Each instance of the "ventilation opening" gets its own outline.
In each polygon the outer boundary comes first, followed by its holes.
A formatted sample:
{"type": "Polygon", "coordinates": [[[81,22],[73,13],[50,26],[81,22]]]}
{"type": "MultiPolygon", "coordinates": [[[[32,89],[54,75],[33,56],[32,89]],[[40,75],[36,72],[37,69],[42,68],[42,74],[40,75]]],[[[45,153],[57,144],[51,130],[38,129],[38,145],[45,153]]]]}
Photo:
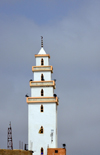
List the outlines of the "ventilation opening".
{"type": "Polygon", "coordinates": [[[42,57],[41,61],[41,65],[44,65],[44,61],[42,57]]]}

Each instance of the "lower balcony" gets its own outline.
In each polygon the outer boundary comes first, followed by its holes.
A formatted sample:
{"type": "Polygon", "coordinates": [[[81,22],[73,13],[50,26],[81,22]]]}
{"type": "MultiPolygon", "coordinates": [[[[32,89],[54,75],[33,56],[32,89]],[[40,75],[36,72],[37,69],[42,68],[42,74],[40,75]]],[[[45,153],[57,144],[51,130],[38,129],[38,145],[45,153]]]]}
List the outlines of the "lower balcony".
{"type": "Polygon", "coordinates": [[[33,103],[56,103],[58,106],[59,102],[58,104],[58,98],[56,97],[28,97],[27,96],[26,101],[28,104],[33,103]]]}

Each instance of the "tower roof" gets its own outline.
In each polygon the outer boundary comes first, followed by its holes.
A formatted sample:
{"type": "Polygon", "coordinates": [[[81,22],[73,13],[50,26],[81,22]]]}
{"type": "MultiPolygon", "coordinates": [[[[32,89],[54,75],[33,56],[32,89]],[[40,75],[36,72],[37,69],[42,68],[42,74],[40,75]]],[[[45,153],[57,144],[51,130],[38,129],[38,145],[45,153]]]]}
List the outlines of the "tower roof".
{"type": "Polygon", "coordinates": [[[45,50],[43,48],[42,46],[38,54],[46,54],[45,50]]]}
{"type": "Polygon", "coordinates": [[[48,53],[47,55],[43,47],[43,37],[41,35],[41,48],[38,54],[35,55],[35,57],[49,57],[50,59],[50,55],[48,53]]]}

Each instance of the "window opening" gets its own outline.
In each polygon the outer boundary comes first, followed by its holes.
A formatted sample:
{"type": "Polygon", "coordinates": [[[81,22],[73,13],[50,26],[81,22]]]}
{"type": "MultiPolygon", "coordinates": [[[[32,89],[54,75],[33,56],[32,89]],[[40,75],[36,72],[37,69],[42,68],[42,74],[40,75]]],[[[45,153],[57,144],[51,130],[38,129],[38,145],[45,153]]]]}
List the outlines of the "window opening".
{"type": "Polygon", "coordinates": [[[44,153],[43,148],[43,147],[41,147],[41,155],[43,155],[43,151],[44,153]]]}
{"type": "Polygon", "coordinates": [[[44,76],[45,75],[41,74],[41,81],[44,81],[44,76]]]}
{"type": "Polygon", "coordinates": [[[41,96],[44,96],[44,92],[42,88],[41,91],[41,96]]]}
{"type": "Polygon", "coordinates": [[[41,126],[39,132],[41,134],[43,134],[43,126],[41,126]]]}
{"type": "Polygon", "coordinates": [[[58,150],[55,150],[55,153],[58,153],[58,150]]]}
{"type": "Polygon", "coordinates": [[[44,61],[42,57],[41,61],[41,65],[44,65],[44,61]]]}
{"type": "Polygon", "coordinates": [[[43,112],[44,109],[42,104],[40,108],[41,110],[39,111],[43,112]]]}

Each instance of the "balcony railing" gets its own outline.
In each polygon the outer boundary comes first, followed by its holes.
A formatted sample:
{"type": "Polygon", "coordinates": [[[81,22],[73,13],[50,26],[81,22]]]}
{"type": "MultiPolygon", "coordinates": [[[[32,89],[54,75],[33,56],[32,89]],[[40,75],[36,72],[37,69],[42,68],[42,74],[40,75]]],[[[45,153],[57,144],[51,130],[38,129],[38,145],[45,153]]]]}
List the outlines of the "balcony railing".
{"type": "Polygon", "coordinates": [[[30,81],[30,87],[50,87],[50,86],[54,87],[55,90],[55,81],[30,81]]]}
{"type": "Polygon", "coordinates": [[[35,57],[49,57],[50,59],[50,55],[48,54],[35,54],[35,57]]]}
{"type": "Polygon", "coordinates": [[[51,71],[53,74],[53,67],[51,66],[32,66],[32,70],[33,72],[44,71],[51,71]]]}
{"type": "Polygon", "coordinates": [[[58,104],[58,98],[56,97],[28,97],[27,96],[26,101],[28,104],[33,103],[42,103],[40,102],[45,103],[56,103],[58,106],[59,102],[58,104]]]}

